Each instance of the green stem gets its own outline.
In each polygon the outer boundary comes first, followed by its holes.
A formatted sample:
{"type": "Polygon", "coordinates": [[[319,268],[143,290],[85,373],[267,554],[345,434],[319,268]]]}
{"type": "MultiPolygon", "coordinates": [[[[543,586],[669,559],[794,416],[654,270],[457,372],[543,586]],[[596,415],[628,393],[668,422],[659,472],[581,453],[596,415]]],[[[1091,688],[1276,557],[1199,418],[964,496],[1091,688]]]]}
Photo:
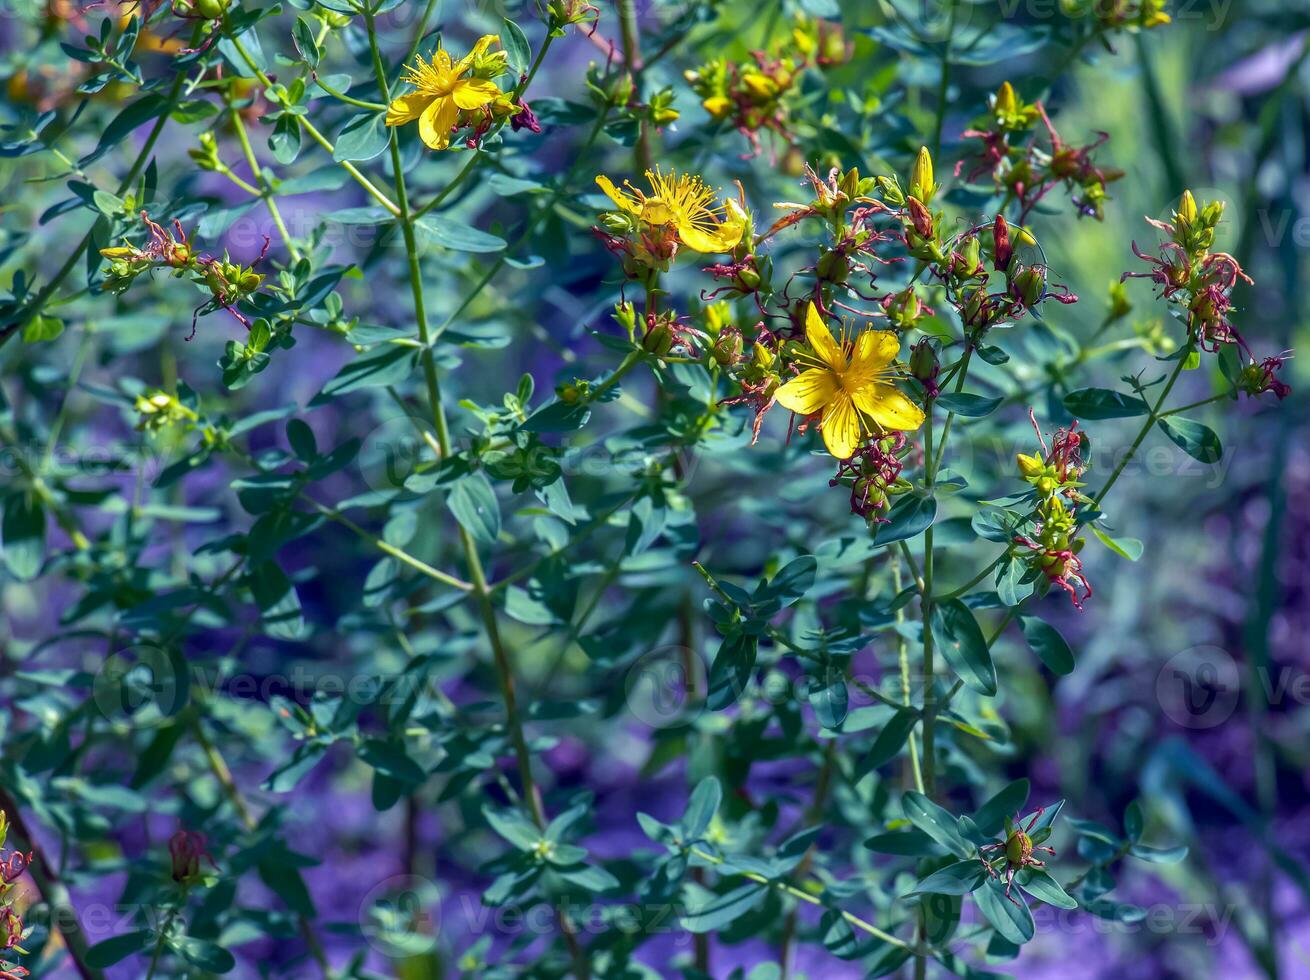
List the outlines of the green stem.
{"type": "MultiPolygon", "coordinates": [[[[276,94],[273,81],[258,67],[238,36],[229,34],[229,40],[248,68],[265,88],[267,97],[271,100],[285,106],[285,101],[276,94]]],[[[394,216],[398,217],[400,213],[399,207],[379,189],[355,165],[348,161],[339,161],[340,165],[382,206],[394,216]]],[[[304,116],[298,115],[293,117],[304,132],[316,142],[330,155],[334,152],[335,146],[304,116]]]]}
{"type": "MultiPolygon", "coordinates": [[[[923,726],[922,730],[923,752],[922,764],[925,795],[932,797],[935,791],[935,750],[934,729],[936,720],[934,642],[932,628],[934,565],[934,529],[930,526],[925,530],[921,601],[923,664],[923,726]]],[[[933,460],[933,430],[932,415],[933,401],[930,397],[927,401],[924,445],[925,462],[933,460]]],[[[926,490],[932,494],[935,474],[930,464],[925,479],[926,490]]]]}
{"type": "Polygon", "coordinates": [[[161,926],[146,976],[144,980],[151,980],[154,976],[164,948],[165,938],[178,914],[179,906],[173,905],[161,926]]]}
{"type": "Polygon", "coordinates": [[[1146,421],[1125,455],[1102,488],[1093,499],[1093,504],[1098,510],[1105,497],[1118,480],[1137,452],[1146,436],[1162,416],[1161,409],[1181,374],[1187,359],[1187,354],[1180,354],[1176,365],[1155,405],[1151,410],[1146,421]]]}
{"type": "Polygon", "coordinates": [[[463,313],[506,263],[508,256],[528,240],[535,232],[539,224],[554,208],[561,198],[577,172],[588,158],[588,150],[599,136],[610,109],[608,105],[599,114],[586,140],[577,150],[575,162],[560,180],[549,200],[537,215],[530,219],[523,231],[500,255],[484,275],[456,308],[435,331],[434,338],[438,337],[463,313]]]}
{"type": "MultiPolygon", "coordinates": [[[[293,261],[299,262],[301,254],[284,221],[274,195],[273,189],[255,154],[239,110],[234,105],[229,95],[225,95],[233,125],[246,160],[252,174],[263,190],[253,192],[263,199],[274,224],[282,238],[293,261]]],[[[244,183],[233,173],[227,170],[227,176],[235,182],[244,183]]]]}
{"type": "Polygon", "coordinates": [[[945,121],[947,113],[950,76],[950,63],[957,8],[955,0],[950,3],[947,31],[942,54],[938,94],[938,108],[935,126],[933,149],[932,156],[936,161],[941,155],[945,121]]]}
{"type": "MultiPolygon", "coordinates": [[[[751,872],[740,871],[729,868],[725,873],[745,878],[758,883],[769,885],[799,900],[815,906],[823,906],[824,902],[814,894],[785,882],[774,881],[764,876],[751,872]]],[[[845,911],[839,911],[840,915],[853,926],[885,942],[900,948],[913,951],[915,947],[908,943],[853,914],[845,911]]],[[[688,851],[700,859],[716,866],[723,865],[723,859],[708,853],[698,848],[692,847],[688,851]]],[[[807,882],[814,888],[822,890],[823,886],[817,882],[807,882]]]]}
{"type": "MultiPolygon", "coordinates": [[[[514,670],[500,632],[487,580],[475,542],[467,530],[460,524],[459,535],[484,628],[492,652],[524,795],[534,822],[543,831],[548,823],[539,789],[532,772],[531,757],[517,700],[514,670]]],[[[443,460],[450,457],[452,445],[440,391],[431,334],[427,318],[420,263],[397,136],[393,128],[389,141],[397,202],[396,217],[404,238],[419,339],[423,345],[422,360],[433,422],[443,460]]],[[[566,914],[560,911],[557,916],[578,980],[588,980],[590,969],[585,953],[566,914]]],[[[376,26],[372,9],[367,6],[364,10],[372,58],[384,101],[390,101],[390,93],[377,42],[376,26]]]]}

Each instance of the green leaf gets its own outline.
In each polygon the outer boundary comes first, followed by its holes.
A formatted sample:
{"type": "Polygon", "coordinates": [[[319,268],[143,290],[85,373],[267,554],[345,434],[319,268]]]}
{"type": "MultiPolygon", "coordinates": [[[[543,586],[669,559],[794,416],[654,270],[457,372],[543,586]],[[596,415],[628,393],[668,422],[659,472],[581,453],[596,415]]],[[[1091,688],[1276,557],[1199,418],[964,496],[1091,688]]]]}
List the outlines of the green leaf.
{"type": "Polygon", "coordinates": [[[693,790],[682,818],[681,825],[685,838],[691,840],[701,838],[708,829],[722,801],[722,786],[716,777],[710,776],[700,781],[693,790]]]}
{"type": "Polygon", "coordinates": [[[34,317],[24,327],[22,333],[22,341],[28,344],[53,341],[61,335],[64,329],[63,320],[42,314],[34,317]]]}
{"type": "Polygon", "coordinates": [[[105,969],[114,965],[126,958],[145,949],[152,938],[152,933],[148,930],[139,930],[112,937],[96,944],[87,950],[85,958],[86,965],[96,969],[105,969]]]}
{"type": "Polygon", "coordinates": [[[958,599],[952,599],[933,605],[931,627],[933,636],[947,662],[969,688],[990,697],[997,693],[997,675],[986,641],[971,610],[958,599]]]}
{"type": "Polygon", "coordinates": [[[1097,527],[1093,525],[1092,530],[1095,536],[1109,549],[1127,560],[1134,562],[1138,561],[1144,552],[1144,544],[1140,540],[1132,538],[1114,538],[1097,527]]]}
{"type": "Polygon", "coordinates": [[[1035,932],[1035,924],[1020,891],[1012,889],[1010,898],[1006,898],[1004,886],[989,878],[982,887],[972,893],[974,900],[982,914],[1002,938],[1017,946],[1021,946],[1032,939],[1035,932]]]}
{"type": "Polygon", "coordinates": [[[698,886],[689,888],[692,893],[685,902],[683,914],[679,917],[682,927],[692,933],[701,934],[717,931],[726,927],[759,904],[768,891],[767,885],[752,882],[720,895],[698,886]]]}
{"type": "Polygon", "coordinates": [[[415,227],[428,240],[437,245],[452,250],[479,253],[499,252],[505,249],[507,245],[506,241],[498,236],[484,232],[468,224],[443,215],[438,217],[424,217],[415,221],[415,227]]]}
{"type": "Polygon", "coordinates": [[[501,36],[503,46],[511,66],[516,73],[522,74],[528,71],[531,64],[532,54],[530,45],[522,29],[512,20],[505,18],[503,22],[504,30],[501,36]]]}
{"type": "Polygon", "coordinates": [[[936,404],[957,415],[969,418],[980,418],[988,416],[998,408],[1004,399],[1000,396],[990,398],[975,394],[961,392],[941,394],[936,400],[936,404]]]}
{"type": "Polygon", "coordinates": [[[282,639],[298,639],[305,634],[305,625],[300,600],[292,582],[275,562],[264,561],[254,567],[249,577],[249,585],[263,617],[266,633],[270,636],[282,639]]]}
{"type": "Polygon", "coordinates": [[[755,665],[758,649],[758,637],[735,631],[723,640],[709,671],[706,705],[712,711],[722,710],[737,701],[749,683],[755,665]]]}
{"type": "Polygon", "coordinates": [[[830,667],[822,680],[817,679],[810,688],[807,697],[821,725],[827,729],[835,729],[841,726],[847,715],[849,704],[849,692],[843,672],[830,667]]]}
{"type": "Polygon", "coordinates": [[[1030,791],[1030,783],[1028,779],[1022,778],[1013,781],[999,791],[978,809],[973,818],[981,834],[986,837],[993,837],[1003,829],[1005,819],[1021,811],[1027,801],[1030,791]]]}
{"type": "Polygon", "coordinates": [[[900,753],[919,718],[919,712],[913,709],[904,707],[897,710],[884,726],[878,735],[865,758],[861,761],[858,770],[861,774],[869,772],[880,767],[893,759],[900,753]]]}
{"type": "Polygon", "coordinates": [[[1015,883],[1034,898],[1054,907],[1071,910],[1078,908],[1078,904],[1051,875],[1041,869],[1029,867],[1023,869],[1016,875],[1015,883]]]}
{"type": "Polygon", "coordinates": [[[363,741],[358,750],[360,760],[382,774],[399,782],[415,786],[423,782],[427,774],[421,766],[407,755],[403,744],[397,740],[371,738],[363,741]]]}
{"type": "Polygon", "coordinates": [[[931,857],[940,855],[941,851],[940,847],[933,838],[919,830],[893,832],[877,835],[866,840],[863,846],[878,853],[916,857],[931,857]]]}
{"type": "Polygon", "coordinates": [[[1159,421],[1159,425],[1169,439],[1190,456],[1203,463],[1210,464],[1218,462],[1223,457],[1223,449],[1218,435],[1208,427],[1201,423],[1176,416],[1170,416],[1159,421]]]}
{"type": "MultiPolygon", "coordinates": [[[[360,162],[371,160],[381,154],[389,146],[390,134],[385,125],[385,114],[378,112],[368,112],[354,115],[340,132],[334,145],[333,158],[339,162],[347,161],[360,162]]],[[[342,221],[338,216],[335,220],[341,223],[352,223],[342,221]]]]}
{"type": "Polygon", "coordinates": [[[3,519],[0,523],[0,556],[12,575],[22,581],[29,581],[38,575],[44,560],[46,544],[46,517],[44,508],[39,498],[34,493],[18,492],[5,499],[3,519]]]}
{"type": "Polygon", "coordinates": [[[293,42],[303,61],[312,69],[317,68],[321,57],[321,53],[315,37],[314,29],[304,16],[298,16],[292,28],[292,34],[293,42]]]}
{"type": "Polygon", "coordinates": [[[759,593],[761,599],[769,598],[776,599],[785,606],[789,606],[799,601],[814,584],[818,566],[817,559],[811,555],[802,555],[792,560],[777,573],[759,593]]]}
{"type": "Polygon", "coordinates": [[[501,525],[500,509],[492,486],[483,472],[477,471],[458,481],[447,495],[447,505],[460,524],[478,543],[488,546],[494,544],[500,533],[501,525]]]}
{"type": "Polygon", "coordinates": [[[1149,406],[1139,397],[1108,389],[1096,388],[1084,388],[1069,393],[1064,399],[1063,404],[1067,411],[1080,418],[1090,420],[1097,420],[1139,417],[1149,413],[1149,406]]]}
{"type": "Polygon", "coordinates": [[[1021,616],[1020,620],[1025,639],[1044,664],[1053,672],[1060,675],[1068,675],[1074,670],[1075,664],[1073,652],[1064,638],[1056,628],[1035,617],[1021,616]]]}
{"type": "Polygon", "coordinates": [[[542,839],[542,833],[526,815],[514,810],[497,810],[484,805],[481,812],[493,830],[517,849],[529,852],[535,849],[542,839]]]}
{"type": "Polygon", "coordinates": [[[880,546],[910,539],[925,531],[935,520],[937,503],[934,497],[924,497],[917,494],[905,494],[892,507],[887,516],[889,523],[879,525],[875,533],[875,543],[880,546]]]}
{"type": "Polygon", "coordinates": [[[955,818],[947,811],[922,794],[915,791],[906,791],[902,798],[902,807],[905,817],[916,827],[960,858],[970,858],[974,853],[974,849],[958,832],[955,818]]]}
{"type": "Polygon", "coordinates": [[[1183,845],[1167,848],[1156,848],[1134,843],[1129,849],[1128,853],[1133,857],[1150,863],[1161,864],[1175,864],[1183,860],[1188,852],[1188,847],[1183,845]]]}
{"type": "Polygon", "coordinates": [[[296,454],[302,461],[309,462],[315,459],[319,455],[314,434],[310,426],[301,419],[296,418],[290,420],[287,425],[287,433],[288,441],[296,454]]]}
{"type": "Polygon", "coordinates": [[[935,872],[919,882],[910,894],[964,895],[976,890],[988,876],[980,859],[971,859],[953,863],[935,872]]]}
{"type": "Polygon", "coordinates": [[[310,403],[311,408],[323,404],[335,397],[357,389],[397,384],[405,380],[413,372],[418,355],[412,348],[395,345],[383,345],[359,356],[354,360],[344,365],[337,374],[325,384],[321,392],[310,403]]]}
{"type": "Polygon", "coordinates": [[[186,960],[194,966],[209,973],[224,974],[235,968],[236,962],[232,954],[213,942],[188,936],[184,936],[174,939],[170,939],[168,944],[186,960]]]}

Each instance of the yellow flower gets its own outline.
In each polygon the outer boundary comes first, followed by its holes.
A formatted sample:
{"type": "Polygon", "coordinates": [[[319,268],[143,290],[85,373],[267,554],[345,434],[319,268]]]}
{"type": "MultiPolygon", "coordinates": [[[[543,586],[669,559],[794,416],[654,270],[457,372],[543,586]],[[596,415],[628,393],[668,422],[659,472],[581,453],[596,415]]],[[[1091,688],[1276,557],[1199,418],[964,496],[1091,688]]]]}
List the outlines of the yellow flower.
{"type": "Polygon", "coordinates": [[[657,229],[673,229],[683,244],[697,252],[711,254],[731,251],[740,241],[746,226],[746,215],[736,203],[729,198],[722,206],[714,203],[714,193],[699,176],[664,174],[658,170],[645,173],[652,190],[649,195],[625,182],[626,191],[618,189],[608,177],[600,174],[595,181],[622,212],[630,215],[643,225],[657,229]]]}
{"type": "Polygon", "coordinates": [[[916,431],[925,420],[924,412],[890,382],[895,376],[892,366],[899,352],[900,340],[894,331],[866,330],[851,339],[844,337],[839,345],[811,302],[807,313],[806,336],[816,364],[779,388],[776,395],[778,403],[791,411],[807,416],[821,413],[819,427],[828,451],[837,458],[845,459],[853,455],[864,433],[870,431],[866,417],[885,430],[916,431]]]}
{"type": "Polygon", "coordinates": [[[415,88],[414,92],[398,96],[389,103],[385,125],[392,127],[404,125],[418,119],[421,139],[431,148],[439,150],[449,147],[451,133],[459,119],[460,111],[479,109],[497,100],[503,94],[496,84],[487,78],[466,76],[491,45],[499,42],[498,35],[483,35],[467,56],[455,62],[445,50],[439,47],[427,63],[420,54],[414,66],[406,66],[404,80],[415,88]]]}

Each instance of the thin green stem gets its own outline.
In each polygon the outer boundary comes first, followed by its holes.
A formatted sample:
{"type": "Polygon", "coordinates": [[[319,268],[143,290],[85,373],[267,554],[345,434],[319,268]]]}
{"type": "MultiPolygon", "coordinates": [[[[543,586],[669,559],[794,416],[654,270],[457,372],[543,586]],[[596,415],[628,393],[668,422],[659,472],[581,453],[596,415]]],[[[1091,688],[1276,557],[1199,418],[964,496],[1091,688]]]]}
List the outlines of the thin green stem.
{"type": "MultiPolygon", "coordinates": [[[[816,895],[788,883],[775,881],[758,874],[730,868],[723,872],[773,887],[799,900],[815,906],[824,906],[824,902],[816,895]]],[[[839,911],[840,915],[853,926],[885,942],[903,949],[914,951],[915,947],[908,943],[853,914],[845,911],[839,911]]],[[[723,859],[694,847],[689,849],[691,853],[700,859],[716,866],[723,865],[723,859]]],[[[817,882],[811,882],[812,887],[822,890],[822,885],[817,882]]]]}
{"type": "MultiPolygon", "coordinates": [[[[253,176],[263,190],[253,190],[255,194],[263,199],[274,224],[282,238],[293,261],[299,262],[301,254],[284,221],[274,195],[272,186],[259,162],[251,144],[240,112],[235,106],[229,94],[225,94],[231,119],[245,158],[253,176]]],[[[245,183],[229,170],[225,170],[226,175],[235,182],[245,183]]],[[[246,190],[251,190],[247,183],[246,190]]]]}
{"type": "Polygon", "coordinates": [[[560,180],[549,200],[537,215],[531,218],[520,235],[505,249],[473,288],[435,331],[434,338],[438,337],[464,312],[504,266],[510,253],[514,252],[534,234],[540,222],[551,212],[562,197],[577,172],[588,158],[588,151],[601,132],[610,107],[606,106],[598,115],[588,136],[582,145],[577,149],[575,162],[560,180]]]}
{"type": "Polygon", "coordinates": [[[937,160],[941,155],[945,123],[948,107],[950,72],[953,36],[956,22],[957,6],[956,0],[951,0],[946,34],[943,44],[938,91],[938,109],[936,117],[932,157],[937,160]]]}
{"type": "MultiPolygon", "coordinates": [[[[912,705],[912,688],[908,652],[908,642],[904,635],[898,633],[898,661],[902,693],[902,705],[909,709],[912,705]]],[[[924,793],[924,784],[918,749],[913,730],[907,736],[908,757],[910,769],[915,787],[920,793],[924,793]]],[[[902,574],[901,563],[898,557],[892,563],[893,584],[896,594],[900,594],[902,587],[902,574]]],[[[903,625],[906,619],[903,605],[896,610],[896,621],[898,626],[903,625]]]]}
{"type": "MultiPolygon", "coordinates": [[[[548,824],[541,795],[532,772],[531,757],[517,700],[514,670],[501,635],[488,583],[475,542],[468,530],[459,525],[459,535],[486,636],[491,648],[523,791],[534,823],[542,830],[548,824]]],[[[420,263],[397,136],[393,128],[389,140],[397,205],[396,217],[404,239],[419,338],[424,347],[421,357],[433,421],[442,458],[450,458],[452,446],[440,390],[431,335],[427,317],[420,263]]],[[[588,980],[590,970],[586,955],[566,914],[560,909],[557,916],[578,980],[588,980]]],[[[365,6],[366,24],[374,67],[384,100],[390,102],[390,93],[377,42],[376,26],[372,9],[365,6]]]]}
{"type": "Polygon", "coordinates": [[[1093,499],[1093,504],[1098,510],[1105,497],[1118,480],[1134,457],[1149,432],[1162,417],[1160,413],[1165,401],[1179,378],[1187,360],[1187,354],[1181,354],[1174,369],[1158,399],[1148,415],[1147,419],[1127,452],[1110,476],[1105,484],[1093,499]]]}
{"type": "MultiPolygon", "coordinates": [[[[269,99],[285,106],[285,99],[279,95],[274,83],[263,70],[259,68],[237,35],[229,35],[229,40],[248,68],[266,89],[266,94],[269,99]]],[[[350,161],[339,161],[340,165],[382,206],[394,216],[400,216],[400,208],[350,161]]],[[[335,146],[304,116],[298,115],[293,117],[304,132],[329,154],[334,152],[335,146]]]]}
{"type": "MultiPolygon", "coordinates": [[[[932,628],[934,565],[934,529],[930,526],[924,531],[924,549],[921,600],[924,692],[923,690],[923,757],[922,761],[925,795],[932,797],[935,790],[935,747],[934,730],[936,722],[934,640],[932,628]]],[[[927,401],[924,443],[925,462],[933,460],[933,428],[932,415],[933,401],[930,397],[927,401]]],[[[931,495],[935,473],[930,467],[925,476],[926,489],[931,495]]]]}

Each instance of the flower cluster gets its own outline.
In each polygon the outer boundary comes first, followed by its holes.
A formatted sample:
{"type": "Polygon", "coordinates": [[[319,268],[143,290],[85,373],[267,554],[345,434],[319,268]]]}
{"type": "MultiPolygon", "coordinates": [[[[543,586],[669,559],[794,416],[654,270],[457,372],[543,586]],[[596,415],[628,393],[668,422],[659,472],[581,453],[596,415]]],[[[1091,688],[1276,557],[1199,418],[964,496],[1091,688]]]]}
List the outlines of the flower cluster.
{"type": "Polygon", "coordinates": [[[617,207],[601,215],[601,226],[595,230],[609,250],[623,259],[625,274],[642,282],[653,273],[666,270],[682,248],[708,255],[733,251],[741,240],[746,227],[744,208],[730,197],[717,204],[715,193],[699,176],[667,174],[657,169],[646,174],[650,189],[648,193],[626,182],[621,190],[606,176],[598,176],[595,181],[617,207]]]}
{"type": "Polygon", "coordinates": [[[907,492],[913,487],[909,481],[901,477],[905,457],[911,448],[905,432],[895,431],[883,438],[858,448],[850,458],[839,462],[837,475],[829,482],[829,486],[846,485],[851,489],[850,511],[874,523],[888,523],[889,519],[883,515],[891,507],[891,497],[907,492]]]}
{"type": "MultiPolygon", "coordinates": [[[[126,241],[124,245],[102,248],[99,254],[110,262],[103,288],[115,293],[125,293],[141,274],[163,268],[171,269],[176,277],[187,277],[210,293],[210,298],[194,310],[190,338],[194,336],[198,317],[222,308],[249,330],[251,321],[237,309],[237,304],[248,299],[261,288],[265,277],[254,270],[254,266],[234,262],[225,251],[221,258],[198,253],[191,245],[179,221],[173,221],[176,237],[142,211],[141,216],[149,231],[149,239],[142,247],[126,241]]],[[[265,236],[263,248],[255,264],[264,259],[269,247],[269,239],[265,236]]]]}
{"type": "MultiPolygon", "coordinates": [[[[16,883],[32,862],[33,854],[11,850],[6,857],[0,850],[0,950],[3,954],[16,953],[24,956],[27,952],[20,944],[31,932],[31,927],[25,925],[16,905],[16,883]]],[[[28,976],[28,971],[0,955],[0,980],[15,980],[28,976]]],[[[4,846],[8,830],[8,816],[0,810],[0,849],[4,846]]]]}
{"type": "MultiPolygon", "coordinates": [[[[462,129],[471,130],[465,141],[468,147],[475,148],[495,124],[518,118],[526,110],[493,81],[509,71],[507,55],[503,50],[490,50],[501,42],[498,35],[481,36],[467,55],[456,61],[440,45],[427,61],[420,54],[414,65],[405,67],[404,80],[414,91],[394,97],[388,106],[386,120],[387,127],[401,126],[418,120],[420,138],[432,149],[443,150],[449,147],[453,134],[462,129]]],[[[530,112],[518,122],[532,130],[537,124],[530,112]]]]}
{"type": "Polygon", "coordinates": [[[1029,550],[1025,559],[1031,571],[1043,575],[1051,584],[1066,590],[1077,608],[1082,609],[1084,601],[1092,595],[1092,589],[1086,577],[1079,555],[1085,541],[1078,536],[1081,529],[1079,506],[1093,503],[1080,492],[1084,472],[1083,455],[1088,437],[1077,429],[1077,421],[1055,433],[1049,448],[1031,409],[1029,416],[1042,450],[1040,455],[1018,454],[1017,461],[1021,476],[1035,489],[1038,504],[1030,520],[1032,534],[1017,534],[1013,541],[1029,550]]]}
{"type": "Polygon", "coordinates": [[[1227,345],[1241,354],[1244,364],[1232,379],[1236,387],[1252,397],[1270,391],[1282,400],[1292,389],[1276,377],[1287,357],[1286,353],[1258,360],[1231,320],[1232,292],[1239,282],[1252,283],[1234,256],[1213,249],[1217,227],[1223,218],[1224,204],[1216,200],[1200,207],[1190,191],[1185,191],[1170,222],[1147,218],[1148,223],[1167,234],[1170,239],[1160,245],[1157,256],[1147,255],[1134,241],[1133,252],[1153,268],[1148,272],[1126,272],[1122,278],[1148,278],[1159,287],[1160,296],[1178,307],[1187,327],[1188,341],[1206,352],[1217,353],[1227,345]]]}
{"type": "Polygon", "coordinates": [[[997,190],[1005,195],[1005,205],[1013,201],[1019,204],[1018,223],[1025,224],[1033,210],[1055,187],[1064,186],[1080,214],[1102,220],[1108,185],[1124,176],[1123,171],[1098,165],[1093,158],[1097,150],[1110,138],[1103,132],[1091,143],[1077,147],[1065,141],[1053,125],[1042,103],[1025,104],[1008,81],[989,100],[989,110],[963,136],[980,141],[982,146],[972,159],[957,164],[957,175],[962,172],[971,183],[989,176],[997,190]]]}
{"type": "Polygon", "coordinates": [[[1092,17],[1102,29],[1107,31],[1148,29],[1169,24],[1173,20],[1165,9],[1168,0],[1061,0],[1062,9],[1068,16],[1078,18],[1092,17]]]}

